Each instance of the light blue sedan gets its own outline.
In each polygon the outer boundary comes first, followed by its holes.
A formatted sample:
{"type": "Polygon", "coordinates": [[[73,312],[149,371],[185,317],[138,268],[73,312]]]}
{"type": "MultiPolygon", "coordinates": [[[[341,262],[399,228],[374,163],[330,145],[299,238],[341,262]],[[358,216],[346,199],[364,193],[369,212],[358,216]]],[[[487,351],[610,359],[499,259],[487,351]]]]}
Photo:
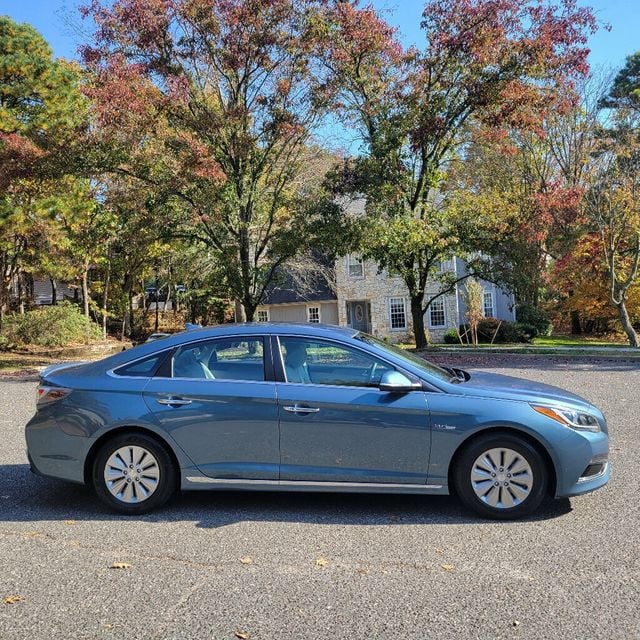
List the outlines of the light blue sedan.
{"type": "Polygon", "coordinates": [[[261,323],[198,329],[153,341],[94,363],[69,363],[50,367],[41,374],[36,414],[25,428],[31,470],[43,475],[93,485],[98,496],[109,506],[125,514],[140,514],[162,505],[179,489],[233,489],[445,494],[455,491],[464,504],[482,516],[505,519],[531,514],[547,495],[558,497],[576,496],[602,487],[609,479],[607,423],[600,410],[582,398],[553,387],[506,376],[441,367],[352,329],[325,326],[261,323]]]}

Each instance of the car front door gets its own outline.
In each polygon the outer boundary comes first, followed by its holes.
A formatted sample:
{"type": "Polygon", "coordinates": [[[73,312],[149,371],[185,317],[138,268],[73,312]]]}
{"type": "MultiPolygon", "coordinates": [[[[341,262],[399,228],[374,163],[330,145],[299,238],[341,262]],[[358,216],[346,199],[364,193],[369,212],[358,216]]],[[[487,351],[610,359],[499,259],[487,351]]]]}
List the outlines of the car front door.
{"type": "Polygon", "coordinates": [[[273,343],[279,380],[277,386],[280,421],[281,480],[288,481],[405,484],[422,484],[426,482],[430,449],[430,429],[426,394],[420,390],[400,394],[380,391],[378,385],[383,372],[394,367],[363,350],[335,341],[283,335],[273,343]]]}
{"type": "Polygon", "coordinates": [[[225,337],[186,344],[172,353],[171,366],[165,368],[164,376],[154,377],[145,388],[144,397],[157,422],[170,434],[203,474],[217,479],[260,479],[277,480],[279,469],[279,433],[275,383],[265,375],[265,342],[262,337],[251,336],[247,337],[225,337]]]}

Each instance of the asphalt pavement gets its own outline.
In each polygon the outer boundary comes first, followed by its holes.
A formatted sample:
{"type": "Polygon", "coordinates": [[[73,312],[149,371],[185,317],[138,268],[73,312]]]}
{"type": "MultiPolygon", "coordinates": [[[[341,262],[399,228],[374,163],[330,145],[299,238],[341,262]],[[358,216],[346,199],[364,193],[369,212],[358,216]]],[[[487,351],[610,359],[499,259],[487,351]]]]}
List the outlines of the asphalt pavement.
{"type": "Polygon", "coordinates": [[[640,639],[640,363],[581,364],[538,360],[516,367],[491,369],[561,386],[587,397],[602,408],[609,421],[614,475],[607,488],[581,498],[548,502],[538,515],[522,522],[490,522],[471,517],[454,498],[440,497],[213,492],[182,494],[156,514],[130,518],[111,514],[100,506],[88,488],[37,477],[29,472],[24,451],[23,427],[34,411],[34,382],[0,382],[0,640],[68,638],[145,639],[327,639],[568,638],[640,639]]]}

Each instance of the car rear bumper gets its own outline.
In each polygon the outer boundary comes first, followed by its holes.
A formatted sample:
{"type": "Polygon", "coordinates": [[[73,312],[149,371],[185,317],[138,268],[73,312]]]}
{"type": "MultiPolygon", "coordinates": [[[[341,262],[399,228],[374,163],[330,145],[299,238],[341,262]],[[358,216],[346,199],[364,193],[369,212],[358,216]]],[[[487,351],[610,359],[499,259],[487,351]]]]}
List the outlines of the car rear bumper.
{"type": "Polygon", "coordinates": [[[53,419],[36,414],[26,426],[25,433],[27,448],[27,455],[31,470],[38,475],[47,476],[84,484],[84,464],[90,445],[89,439],[85,437],[70,435],[64,432],[53,419]]]}

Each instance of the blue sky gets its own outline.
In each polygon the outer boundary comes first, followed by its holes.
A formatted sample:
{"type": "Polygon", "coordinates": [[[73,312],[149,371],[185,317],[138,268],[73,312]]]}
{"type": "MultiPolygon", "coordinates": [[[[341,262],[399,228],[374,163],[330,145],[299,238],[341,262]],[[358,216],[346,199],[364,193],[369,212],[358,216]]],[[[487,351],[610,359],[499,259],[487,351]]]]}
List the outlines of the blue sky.
{"type": "MultiPolygon", "coordinates": [[[[592,65],[617,68],[621,66],[628,55],[640,49],[640,0],[579,0],[581,4],[589,4],[594,8],[600,22],[611,24],[611,31],[600,30],[590,41],[592,51],[590,59],[592,65]]],[[[51,45],[56,56],[73,57],[80,37],[76,30],[81,24],[77,12],[78,0],[0,0],[0,14],[5,14],[20,22],[29,22],[39,30],[51,45]]],[[[405,44],[420,44],[422,39],[419,26],[421,9],[424,3],[420,0],[373,0],[374,5],[385,12],[386,19],[398,27],[405,44]]]]}

